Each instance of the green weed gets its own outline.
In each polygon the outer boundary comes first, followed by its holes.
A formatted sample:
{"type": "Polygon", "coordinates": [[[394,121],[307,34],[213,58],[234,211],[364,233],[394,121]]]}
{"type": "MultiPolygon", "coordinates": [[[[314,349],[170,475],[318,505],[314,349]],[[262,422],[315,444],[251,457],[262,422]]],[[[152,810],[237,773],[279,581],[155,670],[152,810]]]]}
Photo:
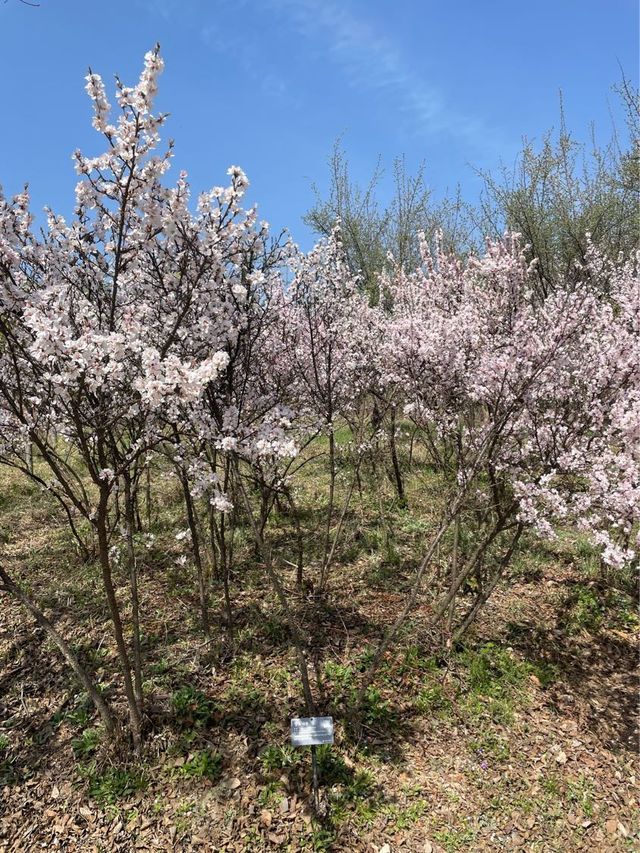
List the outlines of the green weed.
{"type": "Polygon", "coordinates": [[[442,830],[433,832],[433,838],[441,844],[448,853],[454,853],[459,850],[469,850],[471,844],[475,838],[475,831],[470,828],[459,829],[461,830],[451,829],[442,830]]]}
{"type": "Polygon", "coordinates": [[[262,787],[258,795],[258,801],[259,805],[266,808],[270,807],[274,807],[281,798],[282,794],[282,786],[280,781],[268,781],[264,787],[262,787]]]}
{"type": "Polygon", "coordinates": [[[415,701],[414,706],[419,713],[426,715],[434,715],[440,718],[444,718],[450,715],[453,705],[451,701],[444,692],[440,684],[434,683],[424,688],[419,692],[415,701]]]}
{"type": "Polygon", "coordinates": [[[428,804],[425,799],[420,799],[404,807],[396,805],[389,806],[384,809],[384,814],[389,817],[389,822],[395,830],[400,831],[410,828],[415,823],[422,818],[428,808],[428,804]]]}
{"type": "Polygon", "coordinates": [[[101,738],[99,730],[95,728],[89,728],[84,730],[80,736],[72,741],[72,748],[77,759],[86,759],[95,753],[99,746],[101,738]]]}
{"type": "Polygon", "coordinates": [[[111,768],[102,773],[97,773],[94,765],[90,765],[83,771],[88,780],[88,788],[90,797],[96,801],[100,806],[114,805],[117,801],[131,796],[137,792],[145,789],[148,784],[148,778],[146,772],[140,768],[133,768],[125,769],[111,768]]]}
{"type": "Polygon", "coordinates": [[[204,749],[197,752],[180,767],[178,769],[178,775],[185,778],[202,778],[214,781],[219,778],[222,770],[223,757],[220,753],[212,751],[208,749],[204,749]]]}
{"type": "Polygon", "coordinates": [[[558,798],[560,795],[560,785],[558,777],[554,774],[551,774],[543,778],[541,782],[541,788],[545,793],[554,798],[558,798]]]}
{"type": "Polygon", "coordinates": [[[531,664],[531,671],[538,679],[542,687],[545,688],[549,686],[557,680],[559,676],[559,667],[556,665],[544,660],[540,660],[531,664]]]}
{"type": "Polygon", "coordinates": [[[284,621],[274,617],[264,621],[261,626],[262,633],[269,642],[275,645],[279,645],[287,642],[290,637],[290,630],[288,624],[284,621]]]}
{"type": "Polygon", "coordinates": [[[0,734],[0,785],[11,785],[18,781],[12,759],[9,753],[10,742],[8,737],[4,734],[0,734]]]}
{"type": "Polygon", "coordinates": [[[354,672],[353,667],[329,661],[324,665],[324,674],[327,679],[337,691],[343,694],[347,692],[353,685],[354,679],[354,672]]]}
{"type": "Polygon", "coordinates": [[[521,685],[530,672],[530,667],[513,656],[510,651],[492,643],[487,643],[476,650],[468,650],[462,653],[461,657],[463,662],[468,668],[469,684],[472,691],[489,696],[500,697],[521,685]]]}
{"type": "Polygon", "coordinates": [[[392,728],[397,722],[396,716],[392,710],[390,701],[383,698],[379,690],[373,686],[369,686],[366,691],[362,707],[362,719],[365,725],[375,727],[392,728]]]}
{"type": "Polygon", "coordinates": [[[510,755],[510,749],[508,741],[493,731],[482,732],[477,738],[471,740],[469,746],[470,750],[474,752],[479,761],[483,762],[492,759],[500,761],[508,759],[510,755]]]}
{"type": "Polygon", "coordinates": [[[297,749],[289,745],[268,745],[262,752],[260,756],[260,764],[264,772],[279,770],[286,768],[298,766],[302,761],[302,753],[297,749]]]}
{"type": "Polygon", "coordinates": [[[471,693],[464,702],[463,707],[465,712],[473,721],[478,722],[482,720],[489,720],[494,723],[500,725],[509,725],[513,722],[514,716],[514,712],[511,699],[507,697],[502,697],[496,698],[479,694],[471,693]]]}
{"type": "Polygon", "coordinates": [[[335,831],[328,826],[319,823],[313,820],[311,830],[300,838],[301,850],[310,849],[319,853],[328,853],[334,849],[335,839],[335,831]]]}
{"type": "Polygon", "coordinates": [[[586,817],[593,818],[594,810],[594,786],[592,781],[582,775],[576,779],[567,783],[567,795],[570,802],[578,804],[586,817]]]}
{"type": "Polygon", "coordinates": [[[425,656],[420,646],[414,644],[407,647],[404,651],[402,660],[398,667],[399,673],[403,675],[415,672],[421,673],[428,672],[434,672],[437,668],[437,662],[433,656],[425,656]]]}
{"type": "Polygon", "coordinates": [[[570,632],[577,632],[583,630],[590,632],[597,632],[603,623],[603,608],[596,589],[588,585],[577,584],[565,600],[563,610],[565,627],[570,632]]]}
{"type": "Polygon", "coordinates": [[[184,728],[203,727],[210,723],[214,712],[214,705],[202,692],[190,686],[184,686],[174,692],[171,698],[171,702],[175,717],[180,726],[184,728]]]}

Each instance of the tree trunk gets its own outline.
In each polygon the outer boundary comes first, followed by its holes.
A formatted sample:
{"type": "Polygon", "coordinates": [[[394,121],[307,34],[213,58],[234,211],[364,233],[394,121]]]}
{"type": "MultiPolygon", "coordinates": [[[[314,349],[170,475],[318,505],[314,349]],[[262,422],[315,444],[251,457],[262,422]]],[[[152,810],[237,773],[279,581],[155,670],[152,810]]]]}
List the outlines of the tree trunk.
{"type": "Polygon", "coordinates": [[[194,561],[197,573],[198,587],[201,621],[203,629],[206,635],[210,635],[209,601],[208,586],[201,555],[198,528],[195,509],[187,475],[184,468],[181,464],[178,469],[183,492],[188,524],[191,536],[194,561]]]}
{"type": "Polygon", "coordinates": [[[290,513],[294,523],[296,533],[297,549],[296,576],[296,584],[299,590],[302,590],[303,580],[304,556],[304,540],[298,511],[289,488],[285,486],[284,493],[290,508],[290,513]]]}
{"type": "MultiPolygon", "coordinates": [[[[454,525],[454,535],[450,575],[450,588],[453,589],[456,583],[458,566],[458,548],[460,525],[460,519],[458,515],[454,525]]],[[[451,633],[455,607],[455,596],[450,603],[446,624],[447,645],[451,646],[451,633]]]]}
{"type": "Polygon", "coordinates": [[[127,700],[134,748],[139,751],[141,743],[141,719],[136,700],[131,675],[131,665],[124,638],[123,628],[113,582],[109,553],[107,521],[108,513],[108,490],[104,484],[100,489],[100,496],[97,513],[96,522],[100,562],[102,571],[102,578],[114,630],[114,634],[124,682],[125,695],[127,700]]]}
{"type": "Polygon", "coordinates": [[[272,562],[271,551],[263,537],[257,523],[236,462],[235,471],[238,488],[242,497],[249,520],[268,575],[283,611],[292,636],[298,662],[307,712],[310,716],[315,713],[315,704],[311,689],[307,663],[304,651],[304,641],[291,609],[284,589],[272,562]]]}
{"type": "Polygon", "coordinates": [[[398,498],[402,507],[407,505],[404,485],[397,451],[396,434],[396,407],[392,403],[391,410],[389,436],[392,466],[393,470],[394,482],[398,498]]]}
{"type": "Polygon", "coordinates": [[[519,540],[523,529],[523,525],[519,524],[513,539],[498,566],[493,577],[489,582],[478,594],[473,604],[456,630],[453,638],[453,642],[458,642],[466,632],[470,626],[475,620],[481,609],[488,600],[503,575],[503,571],[509,563],[517,546],[519,540]]]}
{"type": "Polygon", "coordinates": [[[335,438],[334,433],[333,424],[331,421],[329,436],[329,472],[330,476],[329,489],[329,494],[322,560],[319,587],[322,588],[324,584],[324,579],[330,547],[331,533],[331,526],[334,506],[335,494],[336,469],[335,456],[335,438]]]}
{"type": "Polygon", "coordinates": [[[125,520],[128,560],[129,564],[131,598],[132,608],[132,639],[134,682],[134,688],[138,714],[142,717],[144,704],[142,682],[142,671],[139,608],[138,571],[133,536],[135,519],[134,502],[131,487],[131,481],[129,475],[124,475],[125,489],[125,520]]]}
{"type": "MultiPolygon", "coordinates": [[[[463,493],[455,500],[448,516],[441,525],[418,569],[414,583],[401,612],[380,641],[373,658],[362,678],[355,702],[356,713],[361,709],[367,689],[382,661],[384,655],[414,606],[417,599],[423,574],[430,563],[442,537],[458,514],[462,499],[463,493]]],[[[504,519],[499,519],[488,537],[478,546],[467,564],[459,573],[455,582],[438,604],[426,627],[431,628],[438,624],[459,589],[475,567],[487,548],[504,527],[504,519]]]]}
{"type": "Polygon", "coordinates": [[[26,608],[33,617],[39,626],[43,628],[49,637],[59,649],[62,655],[73,671],[90,697],[104,725],[109,738],[113,740],[117,736],[119,725],[94,681],[80,662],[77,656],[53,624],[35,604],[10,577],[1,565],[0,567],[0,577],[3,589],[26,608]]]}

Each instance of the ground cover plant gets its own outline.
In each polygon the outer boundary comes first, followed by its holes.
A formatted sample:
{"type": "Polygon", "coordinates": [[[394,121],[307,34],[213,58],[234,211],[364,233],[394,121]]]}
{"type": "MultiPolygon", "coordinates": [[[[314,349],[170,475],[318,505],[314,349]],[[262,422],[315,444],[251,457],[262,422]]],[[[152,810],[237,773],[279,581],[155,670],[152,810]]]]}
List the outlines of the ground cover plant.
{"type": "Polygon", "coordinates": [[[50,211],[45,231],[34,231],[26,192],[0,203],[0,391],[2,678],[0,777],[6,804],[2,842],[12,851],[34,844],[235,849],[423,849],[631,849],[634,839],[633,645],[640,537],[640,279],[634,252],[612,258],[592,241],[566,277],[539,284],[537,261],[515,232],[487,242],[483,252],[462,257],[419,235],[415,255],[387,261],[374,287],[350,265],[340,222],[307,255],[241,205],[249,181],[238,166],[228,168],[229,183],[192,200],[185,172],[171,186],[165,179],[173,151],[159,148],[165,117],[152,112],[162,60],[156,47],[133,88],[117,81],[115,112],[98,74],[86,79],[105,153],[90,158],[77,151],[76,208],[70,222],[50,211]],[[330,713],[337,721],[337,745],[320,752],[321,810],[310,807],[309,755],[287,745],[287,722],[292,715],[330,713]]]}

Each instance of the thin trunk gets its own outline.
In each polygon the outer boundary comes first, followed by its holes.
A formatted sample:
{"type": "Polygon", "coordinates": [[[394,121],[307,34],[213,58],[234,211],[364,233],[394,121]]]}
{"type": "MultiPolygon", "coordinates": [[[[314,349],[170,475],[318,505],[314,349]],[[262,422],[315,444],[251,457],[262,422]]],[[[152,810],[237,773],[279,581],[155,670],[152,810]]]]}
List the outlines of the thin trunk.
{"type": "Polygon", "coordinates": [[[142,671],[139,610],[138,571],[133,537],[135,516],[134,509],[134,500],[131,488],[130,476],[124,475],[125,493],[125,523],[127,548],[129,567],[132,610],[132,642],[135,698],[139,715],[142,717],[144,704],[142,681],[142,671]]]}
{"type": "Polygon", "coordinates": [[[234,620],[233,611],[230,593],[228,562],[225,557],[224,563],[223,578],[223,586],[225,609],[227,625],[228,638],[231,649],[233,649],[234,643],[234,620]]]}
{"type": "Polygon", "coordinates": [[[321,570],[320,587],[322,588],[324,579],[325,569],[330,548],[331,534],[331,526],[334,506],[336,473],[335,452],[335,439],[333,427],[333,423],[331,421],[329,436],[329,471],[330,475],[329,490],[329,498],[328,502],[321,570]]]}
{"type": "Polygon", "coordinates": [[[304,651],[304,641],[292,612],[284,589],[272,562],[271,551],[261,534],[258,522],[257,523],[236,462],[235,470],[237,483],[241,494],[257,545],[260,551],[265,568],[286,618],[287,623],[292,636],[297,658],[307,709],[307,713],[311,715],[315,713],[315,705],[309,680],[308,667],[304,651]]]}
{"type": "Polygon", "coordinates": [[[442,524],[432,541],[417,571],[413,586],[399,615],[394,622],[386,631],[379,643],[373,658],[362,679],[356,698],[355,706],[356,712],[362,707],[366,692],[387,650],[400,629],[415,603],[424,573],[429,565],[441,539],[451,524],[451,519],[447,518],[442,524]]]}
{"type": "Polygon", "coordinates": [[[141,743],[141,720],[136,701],[131,676],[131,666],[124,638],[123,628],[114,588],[109,553],[107,522],[108,504],[108,490],[101,486],[96,521],[100,562],[102,571],[102,578],[113,626],[117,649],[124,681],[125,693],[128,705],[134,748],[139,751],[141,743]]]}
{"type": "Polygon", "coordinates": [[[418,430],[417,425],[412,428],[409,447],[409,454],[408,463],[410,470],[413,464],[413,459],[415,438],[418,430]]]}
{"type": "Polygon", "coordinates": [[[218,558],[216,542],[217,538],[215,516],[215,510],[213,506],[209,504],[208,518],[209,522],[209,535],[211,554],[212,574],[215,581],[220,580],[218,558]]]}
{"type": "Polygon", "coordinates": [[[230,575],[230,558],[226,519],[223,513],[219,527],[219,547],[222,566],[222,574],[224,601],[229,641],[232,648],[234,641],[234,622],[229,583],[230,575]]]}
{"type": "Polygon", "coordinates": [[[152,518],[152,508],[151,485],[150,463],[147,460],[145,468],[145,501],[147,521],[147,532],[151,532],[152,518]]]}
{"type": "Polygon", "coordinates": [[[63,499],[58,495],[58,501],[64,509],[69,525],[71,531],[76,543],[80,557],[83,562],[88,562],[92,559],[92,555],[84,540],[80,534],[75,524],[72,514],[71,509],[63,499]]]}
{"type": "Polygon", "coordinates": [[[230,592],[230,568],[232,561],[233,526],[231,530],[231,543],[228,542],[225,517],[222,513],[219,525],[215,519],[215,511],[211,506],[209,518],[210,543],[212,556],[212,565],[216,581],[222,581],[223,589],[224,607],[229,644],[233,649],[234,643],[234,621],[232,603],[230,592]]]}
{"type": "Polygon", "coordinates": [[[137,533],[142,533],[144,529],[140,510],[140,506],[141,502],[139,496],[139,490],[136,486],[135,496],[134,499],[135,521],[135,529],[137,533]]]}
{"type": "MultiPolygon", "coordinates": [[[[374,656],[362,679],[356,698],[356,712],[361,708],[367,690],[387,650],[413,608],[418,596],[423,575],[431,561],[441,539],[457,515],[464,492],[459,495],[446,519],[441,525],[417,571],[413,586],[399,615],[381,639],[374,656]]],[[[459,573],[455,583],[437,606],[426,627],[430,628],[437,625],[459,589],[493,540],[504,527],[499,521],[487,539],[478,546],[464,569],[459,573]]]]}
{"type": "Polygon", "coordinates": [[[191,536],[194,562],[196,566],[201,620],[203,629],[207,636],[210,632],[208,585],[201,556],[198,527],[195,509],[185,468],[180,464],[179,469],[179,475],[182,487],[189,529],[191,536]]]}
{"type": "Polygon", "coordinates": [[[25,607],[33,617],[39,626],[43,628],[49,637],[59,649],[62,655],[73,671],[90,697],[101,719],[110,738],[114,739],[118,731],[118,723],[100,692],[95,682],[82,665],[74,652],[52,623],[35,604],[10,577],[1,565],[0,567],[0,578],[2,582],[2,588],[25,607]]]}
{"type": "Polygon", "coordinates": [[[397,451],[396,434],[396,410],[395,405],[391,405],[391,420],[389,433],[389,437],[391,456],[394,478],[394,483],[399,500],[402,507],[406,507],[406,498],[401,470],[397,451]]]}
{"type": "Polygon", "coordinates": [[[353,493],[357,480],[357,474],[359,470],[361,460],[359,460],[340,514],[339,522],[328,552],[325,556],[321,570],[319,585],[319,593],[324,592],[328,570],[332,562],[339,537],[343,527],[347,511],[350,504],[353,493]]]}
{"type": "Polygon", "coordinates": [[[296,583],[299,590],[302,590],[303,580],[304,554],[304,540],[299,515],[294,501],[289,488],[285,488],[284,493],[290,508],[290,512],[294,523],[296,533],[297,549],[298,550],[296,568],[296,583]]]}
{"type": "Polygon", "coordinates": [[[453,642],[458,642],[475,620],[480,611],[491,595],[503,575],[503,571],[509,563],[517,546],[519,540],[523,529],[523,525],[518,525],[513,539],[499,564],[492,579],[478,594],[475,601],[454,633],[453,642]]]}
{"type": "MultiPolygon", "coordinates": [[[[458,559],[458,548],[460,525],[460,519],[459,515],[456,519],[454,527],[454,534],[450,575],[450,589],[454,588],[457,579],[458,559]]],[[[450,637],[452,628],[455,606],[455,596],[450,603],[446,624],[447,645],[451,646],[450,637]]]]}
{"type": "MultiPolygon", "coordinates": [[[[230,589],[230,575],[233,558],[233,548],[236,520],[235,499],[233,502],[234,508],[231,512],[228,526],[226,522],[226,515],[222,515],[220,527],[221,541],[221,555],[223,563],[223,585],[225,608],[227,619],[228,640],[232,650],[234,645],[234,621],[230,589]]],[[[230,462],[228,458],[225,462],[225,475],[223,483],[223,491],[227,493],[232,482],[230,462]]]]}

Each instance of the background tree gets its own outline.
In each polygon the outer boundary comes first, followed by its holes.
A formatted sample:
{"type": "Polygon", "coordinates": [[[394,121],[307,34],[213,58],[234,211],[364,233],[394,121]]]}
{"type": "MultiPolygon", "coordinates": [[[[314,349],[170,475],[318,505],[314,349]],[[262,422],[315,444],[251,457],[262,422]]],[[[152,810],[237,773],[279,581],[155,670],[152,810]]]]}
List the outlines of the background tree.
{"type": "Polygon", "coordinates": [[[431,241],[438,231],[442,232],[444,246],[448,249],[467,250],[472,243],[472,226],[458,190],[454,197],[434,203],[426,179],[426,166],[424,161],[413,174],[409,171],[403,155],[394,160],[391,198],[386,203],[381,201],[381,187],[384,175],[383,165],[380,158],[366,186],[360,186],[351,176],[349,162],[339,139],[328,160],[329,180],[327,195],[323,196],[318,186],[314,183],[315,203],[302,219],[320,236],[329,237],[339,220],[344,251],[351,273],[360,273],[362,286],[374,305],[380,300],[378,276],[388,265],[388,256],[392,255],[395,262],[408,267],[416,266],[420,256],[418,234],[423,231],[431,241]]]}
{"type": "Polygon", "coordinates": [[[592,127],[590,144],[580,143],[567,128],[561,100],[559,132],[546,132],[539,147],[531,140],[526,140],[513,168],[503,167],[499,173],[479,172],[485,182],[476,220],[481,235],[497,237],[507,230],[521,233],[528,248],[528,258],[537,258],[537,285],[542,295],[546,295],[568,277],[575,277],[575,262],[584,263],[590,240],[612,258],[621,253],[626,257],[638,246],[640,231],[640,111],[637,91],[624,79],[617,89],[625,104],[627,117],[628,146],[623,148],[615,128],[608,142],[599,146],[592,127]]]}

